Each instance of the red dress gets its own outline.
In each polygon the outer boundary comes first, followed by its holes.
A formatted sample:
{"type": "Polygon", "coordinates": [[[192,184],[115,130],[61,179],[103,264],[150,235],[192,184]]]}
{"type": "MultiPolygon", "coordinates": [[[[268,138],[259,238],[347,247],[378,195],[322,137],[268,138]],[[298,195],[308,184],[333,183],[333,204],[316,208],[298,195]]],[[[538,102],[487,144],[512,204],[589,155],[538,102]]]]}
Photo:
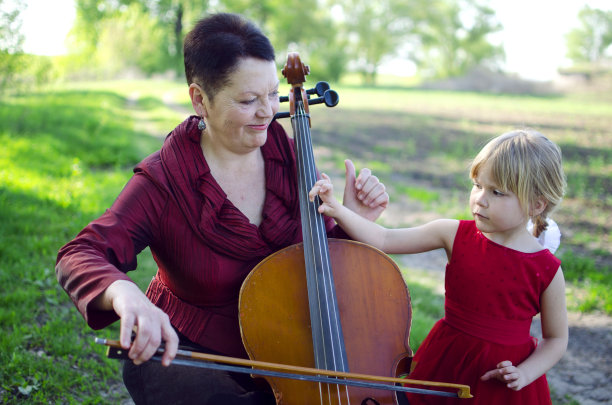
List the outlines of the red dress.
{"type": "Polygon", "coordinates": [[[545,374],[519,391],[510,390],[499,380],[480,381],[480,377],[486,372],[495,368],[500,361],[509,360],[516,366],[526,359],[535,349],[538,341],[529,334],[532,319],[540,310],[540,296],[553,279],[561,262],[546,249],[533,253],[524,253],[500,245],[486,238],[476,227],[474,221],[461,221],[454,242],[451,260],[446,269],[445,284],[445,317],[437,322],[415,354],[410,378],[470,385],[473,399],[461,399],[424,395],[407,394],[410,404],[487,404],[552,404],[545,374]]]}

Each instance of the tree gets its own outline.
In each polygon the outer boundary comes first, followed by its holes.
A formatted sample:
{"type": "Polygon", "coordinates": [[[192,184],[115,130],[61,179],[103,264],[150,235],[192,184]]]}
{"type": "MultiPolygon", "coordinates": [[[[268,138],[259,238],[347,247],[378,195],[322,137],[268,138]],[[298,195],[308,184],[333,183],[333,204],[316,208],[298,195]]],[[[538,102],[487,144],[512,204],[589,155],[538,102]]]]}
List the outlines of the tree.
{"type": "Polygon", "coordinates": [[[20,13],[23,8],[23,2],[20,0],[15,0],[7,8],[6,1],[0,0],[0,89],[4,89],[11,81],[14,75],[20,67],[22,48],[24,37],[20,31],[21,27],[20,13]]]}
{"type": "Polygon", "coordinates": [[[407,53],[406,57],[414,62],[422,75],[426,77],[446,77],[460,75],[481,64],[495,64],[503,55],[502,48],[488,43],[488,35],[502,28],[490,8],[480,4],[478,0],[383,0],[375,2],[368,0],[336,0],[336,4],[340,7],[344,18],[343,26],[350,44],[350,57],[367,84],[374,84],[378,68],[384,58],[393,55],[397,56],[400,51],[407,53]]]}
{"type": "Polygon", "coordinates": [[[172,39],[157,18],[146,12],[140,4],[134,3],[125,8],[113,18],[106,18],[101,21],[98,34],[99,38],[94,60],[106,76],[114,76],[124,71],[137,70],[145,74],[149,74],[174,69],[173,57],[170,53],[173,44],[172,39]]]}
{"type": "Polygon", "coordinates": [[[384,57],[393,54],[405,38],[408,31],[414,22],[409,11],[413,8],[418,8],[426,3],[422,0],[383,0],[374,2],[367,0],[338,0],[336,4],[341,21],[343,30],[348,41],[349,55],[357,70],[362,76],[365,83],[370,84],[375,84],[377,70],[384,57]]]}
{"type": "Polygon", "coordinates": [[[222,0],[222,10],[240,13],[258,24],[269,38],[274,46],[279,64],[285,63],[287,53],[293,51],[299,52],[301,60],[311,66],[311,76],[308,81],[320,79],[332,81],[337,81],[344,72],[346,64],[346,54],[342,38],[338,35],[338,31],[327,6],[322,0],[262,0],[255,3],[251,0],[222,0]]]}
{"type": "Polygon", "coordinates": [[[185,21],[192,21],[207,11],[208,1],[184,0],[76,0],[76,21],[71,33],[71,51],[82,56],[85,63],[96,62],[106,64],[103,69],[108,72],[125,67],[135,67],[146,73],[163,72],[170,69],[176,71],[179,75],[183,73],[182,46],[185,30],[185,21]]]}
{"type": "Polygon", "coordinates": [[[486,6],[479,4],[477,0],[438,0],[429,2],[428,6],[422,10],[422,14],[411,34],[412,40],[417,43],[413,46],[412,58],[424,77],[441,78],[459,76],[480,65],[494,65],[504,56],[503,47],[493,45],[488,42],[488,35],[501,29],[501,25],[497,21],[493,10],[486,6]]]}
{"type": "Polygon", "coordinates": [[[587,63],[593,65],[597,65],[612,58],[612,11],[605,11],[585,6],[579,14],[580,27],[572,29],[566,36],[567,51],[567,56],[576,64],[582,64],[587,63]]]}

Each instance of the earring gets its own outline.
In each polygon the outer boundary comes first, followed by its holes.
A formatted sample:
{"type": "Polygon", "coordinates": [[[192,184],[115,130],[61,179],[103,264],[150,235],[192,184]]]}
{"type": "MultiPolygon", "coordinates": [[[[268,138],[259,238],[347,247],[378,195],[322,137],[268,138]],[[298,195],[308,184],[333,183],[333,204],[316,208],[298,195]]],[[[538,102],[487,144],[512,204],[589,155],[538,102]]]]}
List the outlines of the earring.
{"type": "Polygon", "coordinates": [[[201,118],[198,124],[198,128],[200,131],[204,131],[202,130],[206,129],[206,124],[203,118],[201,118]]]}

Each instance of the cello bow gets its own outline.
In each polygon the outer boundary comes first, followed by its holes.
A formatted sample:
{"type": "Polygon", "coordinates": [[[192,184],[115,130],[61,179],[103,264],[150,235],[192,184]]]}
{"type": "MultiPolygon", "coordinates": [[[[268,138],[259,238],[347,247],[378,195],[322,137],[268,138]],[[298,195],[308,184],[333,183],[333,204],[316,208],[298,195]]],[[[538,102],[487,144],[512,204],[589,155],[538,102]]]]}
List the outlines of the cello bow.
{"type": "MultiPolygon", "coordinates": [[[[272,363],[198,352],[180,348],[171,364],[242,373],[246,374],[284,378],[323,383],[389,390],[400,392],[408,392],[426,395],[460,398],[471,398],[470,389],[467,385],[401,378],[396,378],[355,373],[337,372],[321,369],[272,363]],[[415,385],[434,388],[445,388],[454,391],[445,391],[430,389],[407,387],[403,385],[415,385]]],[[[99,338],[95,337],[95,343],[107,346],[107,358],[129,360],[128,349],[123,349],[118,340],[99,338]]],[[[161,346],[150,360],[161,362],[164,350],[161,346]]]]}

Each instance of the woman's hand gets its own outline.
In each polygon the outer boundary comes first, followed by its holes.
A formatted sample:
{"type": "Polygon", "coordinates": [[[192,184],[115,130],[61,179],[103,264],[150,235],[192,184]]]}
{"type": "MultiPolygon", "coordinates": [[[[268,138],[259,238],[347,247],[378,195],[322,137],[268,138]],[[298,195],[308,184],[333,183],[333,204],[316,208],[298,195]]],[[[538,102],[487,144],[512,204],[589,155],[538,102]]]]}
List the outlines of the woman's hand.
{"type": "Polygon", "coordinates": [[[485,373],[480,379],[484,381],[491,379],[496,379],[506,384],[507,387],[515,391],[518,391],[527,385],[527,379],[522,370],[515,366],[509,361],[503,361],[498,364],[496,368],[485,373]]]}
{"type": "Polygon", "coordinates": [[[346,181],[343,200],[343,205],[365,218],[371,221],[375,221],[387,207],[389,200],[389,196],[385,189],[384,184],[380,182],[378,178],[372,174],[370,169],[365,168],[361,170],[357,178],[355,167],[352,160],[345,160],[346,174],[346,181]]]}
{"type": "Polygon", "coordinates": [[[118,280],[111,284],[104,292],[104,301],[111,306],[120,318],[120,344],[126,351],[129,347],[128,357],[137,365],[149,360],[156,352],[163,340],[165,344],[165,349],[162,359],[162,365],[168,366],[176,355],[178,344],[178,337],[171,325],[167,314],[154,305],[150,301],[134,283],[124,280],[118,280]],[[131,335],[134,328],[136,332],[136,338],[131,343],[131,335]]]}

